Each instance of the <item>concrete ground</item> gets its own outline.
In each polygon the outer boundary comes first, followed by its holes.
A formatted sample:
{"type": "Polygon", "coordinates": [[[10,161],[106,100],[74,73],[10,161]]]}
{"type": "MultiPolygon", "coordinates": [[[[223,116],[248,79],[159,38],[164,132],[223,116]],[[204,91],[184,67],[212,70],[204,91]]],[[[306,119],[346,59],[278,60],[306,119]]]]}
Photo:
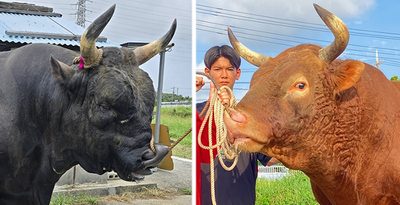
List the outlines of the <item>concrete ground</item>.
{"type": "MultiPolygon", "coordinates": [[[[78,194],[82,193],[101,196],[116,194],[120,194],[126,192],[136,192],[144,189],[145,188],[154,188],[156,187],[162,190],[170,191],[174,193],[191,190],[192,184],[191,186],[192,167],[191,160],[173,157],[174,167],[173,171],[168,171],[160,169],[156,170],[152,175],[146,176],[144,180],[139,182],[127,182],[120,179],[107,180],[107,184],[85,184],[72,187],[67,185],[61,186],[56,186],[53,195],[64,193],[78,194]]],[[[100,201],[100,205],[125,205],[130,204],[153,205],[191,205],[191,195],[175,195],[164,199],[141,199],[130,201],[129,203],[125,202],[114,201],[109,199],[105,201],[100,201]]]]}
{"type": "Polygon", "coordinates": [[[192,199],[190,198],[193,196],[189,195],[178,195],[180,196],[175,196],[170,199],[140,199],[129,202],[108,201],[107,202],[103,201],[99,202],[99,205],[191,205],[192,203],[191,204],[192,199]]]}
{"type": "Polygon", "coordinates": [[[192,165],[192,161],[182,158],[174,157],[173,155],[174,168],[172,171],[168,171],[159,169],[154,173],[152,175],[146,176],[143,182],[150,183],[156,183],[158,188],[163,189],[172,190],[191,189],[192,165]]]}

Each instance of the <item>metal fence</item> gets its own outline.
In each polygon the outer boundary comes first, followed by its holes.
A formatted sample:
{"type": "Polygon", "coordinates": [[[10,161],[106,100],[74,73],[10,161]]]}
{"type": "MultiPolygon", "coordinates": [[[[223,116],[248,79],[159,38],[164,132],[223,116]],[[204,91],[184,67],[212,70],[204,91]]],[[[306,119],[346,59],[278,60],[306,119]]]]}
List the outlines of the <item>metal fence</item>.
{"type": "Polygon", "coordinates": [[[266,167],[263,166],[259,166],[258,169],[258,176],[259,178],[272,179],[272,180],[276,179],[280,179],[288,175],[289,173],[289,169],[286,167],[282,165],[275,165],[266,167]]]}

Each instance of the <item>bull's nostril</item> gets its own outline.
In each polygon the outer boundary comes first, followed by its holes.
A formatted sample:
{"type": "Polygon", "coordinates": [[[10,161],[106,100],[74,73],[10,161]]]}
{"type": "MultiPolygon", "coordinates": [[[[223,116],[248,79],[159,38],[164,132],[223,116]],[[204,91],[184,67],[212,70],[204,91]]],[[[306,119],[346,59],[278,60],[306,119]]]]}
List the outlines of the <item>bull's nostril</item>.
{"type": "Polygon", "coordinates": [[[239,123],[244,123],[246,121],[246,117],[241,113],[240,112],[233,109],[230,109],[230,118],[235,121],[239,123]]]}

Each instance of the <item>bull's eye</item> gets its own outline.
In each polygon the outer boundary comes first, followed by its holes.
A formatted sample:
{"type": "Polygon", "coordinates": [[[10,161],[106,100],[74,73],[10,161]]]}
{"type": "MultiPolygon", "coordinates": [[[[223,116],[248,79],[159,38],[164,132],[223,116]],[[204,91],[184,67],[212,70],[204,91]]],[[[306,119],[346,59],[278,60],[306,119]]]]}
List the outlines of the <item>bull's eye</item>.
{"type": "Polygon", "coordinates": [[[306,86],[306,84],[302,82],[298,82],[300,83],[296,83],[295,87],[300,90],[304,90],[306,86]]]}
{"type": "Polygon", "coordinates": [[[109,110],[110,110],[110,107],[106,104],[99,104],[100,109],[104,111],[109,110]]]}

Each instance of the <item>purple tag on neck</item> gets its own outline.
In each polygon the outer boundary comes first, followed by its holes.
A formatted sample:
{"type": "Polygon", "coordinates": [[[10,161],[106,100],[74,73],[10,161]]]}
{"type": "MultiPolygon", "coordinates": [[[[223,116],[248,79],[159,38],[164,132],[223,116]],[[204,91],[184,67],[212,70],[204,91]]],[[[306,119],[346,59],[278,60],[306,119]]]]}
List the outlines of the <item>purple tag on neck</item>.
{"type": "Polygon", "coordinates": [[[81,55],[79,58],[79,68],[80,70],[84,69],[84,59],[81,55]]]}

